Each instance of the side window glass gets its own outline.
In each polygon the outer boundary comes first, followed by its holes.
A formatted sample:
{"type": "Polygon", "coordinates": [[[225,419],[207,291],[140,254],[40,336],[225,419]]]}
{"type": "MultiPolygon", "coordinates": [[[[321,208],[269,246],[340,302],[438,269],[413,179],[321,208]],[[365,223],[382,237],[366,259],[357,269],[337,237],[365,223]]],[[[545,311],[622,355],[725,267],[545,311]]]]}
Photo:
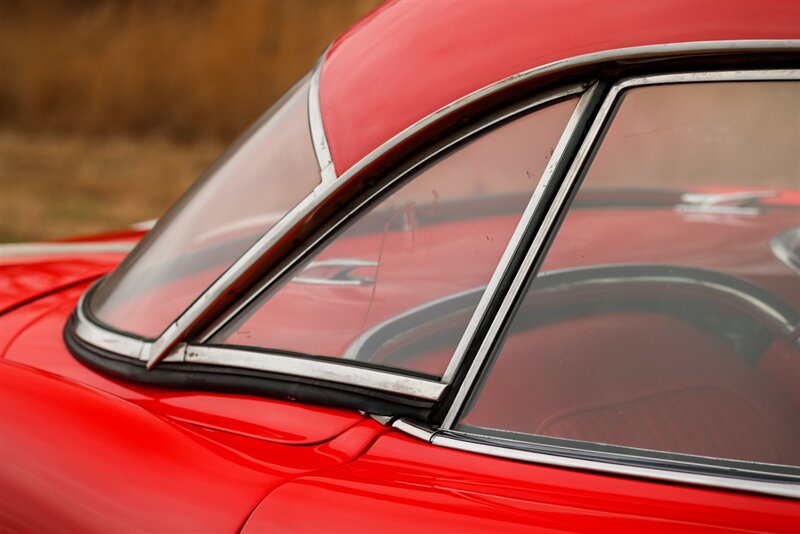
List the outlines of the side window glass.
{"type": "Polygon", "coordinates": [[[259,299],[212,339],[211,343],[254,347],[281,352],[347,359],[434,375],[442,374],[484,290],[577,102],[572,98],[534,112],[499,127],[466,144],[431,165],[376,204],[314,256],[283,287],[259,299]]]}
{"type": "Polygon", "coordinates": [[[493,361],[460,418],[458,430],[545,444],[665,458],[691,454],[693,462],[739,461],[800,467],[800,351],[797,343],[800,297],[800,82],[691,83],[633,88],[624,93],[612,122],[572,204],[493,361]]]}

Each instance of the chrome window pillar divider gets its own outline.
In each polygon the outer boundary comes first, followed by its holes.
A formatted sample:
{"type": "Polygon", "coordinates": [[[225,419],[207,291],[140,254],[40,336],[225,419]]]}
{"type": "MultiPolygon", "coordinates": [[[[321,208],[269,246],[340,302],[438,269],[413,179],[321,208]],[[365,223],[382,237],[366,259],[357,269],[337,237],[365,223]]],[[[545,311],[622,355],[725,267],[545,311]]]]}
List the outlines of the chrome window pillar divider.
{"type": "MultiPolygon", "coordinates": [[[[527,218],[523,219],[514,234],[519,243],[523,234],[534,229],[528,227],[532,224],[532,214],[546,207],[546,214],[535,233],[533,241],[527,251],[513,251],[517,254],[525,254],[520,267],[515,274],[494,317],[491,321],[488,328],[444,418],[441,428],[445,430],[452,428],[456,418],[491,351],[505,321],[512,313],[515,303],[523,288],[526,277],[544,242],[544,238],[552,227],[559,211],[575,177],[572,164],[567,170],[563,181],[557,185],[559,165],[567,148],[572,144],[578,142],[584,133],[578,126],[591,119],[586,136],[580,146],[574,160],[583,158],[587,149],[587,140],[595,138],[598,128],[598,118],[603,118],[605,100],[598,110],[595,96],[600,89],[597,83],[581,98],[554,152],[554,156],[558,154],[548,166],[526,211],[527,218]],[[542,206],[544,194],[555,185],[558,188],[552,201],[549,206],[542,206]]],[[[460,355],[463,358],[470,346],[465,342],[460,355]]],[[[497,286],[504,273],[495,272],[498,279],[493,281],[497,286]]],[[[481,318],[470,324],[476,330],[481,318]]],[[[457,369],[447,370],[454,373],[457,369]]]]}
{"type": "Polygon", "coordinates": [[[478,329],[482,322],[486,320],[486,315],[492,302],[496,299],[502,281],[507,276],[513,259],[521,252],[519,248],[534,216],[541,207],[545,192],[549,190],[563,156],[576,135],[580,134],[578,127],[585,117],[587,112],[591,112],[590,105],[598,88],[598,84],[594,83],[582,95],[568,121],[545,169],[533,193],[487,286],[468,324],[465,332],[459,341],[453,356],[443,375],[444,382],[452,382],[471,345],[475,342],[478,329]]]}

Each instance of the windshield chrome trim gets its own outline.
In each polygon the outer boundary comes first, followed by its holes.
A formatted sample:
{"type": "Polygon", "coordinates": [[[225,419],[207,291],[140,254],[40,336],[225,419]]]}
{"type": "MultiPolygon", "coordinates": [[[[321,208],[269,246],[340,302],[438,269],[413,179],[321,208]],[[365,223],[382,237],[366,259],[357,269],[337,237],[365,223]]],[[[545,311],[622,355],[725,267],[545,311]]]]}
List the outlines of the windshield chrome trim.
{"type": "MultiPolygon", "coordinates": [[[[532,273],[533,266],[539,261],[546,239],[563,209],[569,209],[565,204],[574,184],[584,169],[589,155],[597,144],[600,133],[607,123],[620,94],[631,87],[677,83],[690,83],[728,81],[766,81],[797,80],[800,76],[800,70],[777,69],[770,70],[703,72],[684,73],[634,77],[619,81],[611,87],[597,113],[560,187],[541,224],[531,245],[504,298],[452,403],[449,408],[441,427],[444,431],[452,429],[481,369],[494,347],[502,328],[509,317],[514,304],[532,273]]],[[[775,317],[779,322],[781,317],[775,317]]]]}
{"type": "Polygon", "coordinates": [[[231,367],[268,372],[366,388],[422,399],[434,401],[439,399],[447,386],[437,381],[384,370],[357,366],[352,365],[348,362],[323,361],[295,356],[220,346],[190,345],[178,347],[171,355],[175,355],[175,360],[187,363],[231,367]]]}
{"type": "MultiPolygon", "coordinates": [[[[615,463],[521,450],[503,446],[480,443],[434,433],[429,440],[432,444],[452,449],[514,460],[563,468],[583,470],[659,481],[676,482],[692,485],[763,494],[796,499],[800,499],[800,484],[762,481],[673,470],[635,466],[622,463],[615,463]]],[[[399,430],[404,431],[402,427],[394,425],[399,430]]],[[[488,438],[480,436],[481,441],[488,438]]],[[[408,435],[416,435],[408,431],[408,435]]]]}
{"type": "Polygon", "coordinates": [[[54,255],[95,254],[128,254],[135,246],[136,242],[64,242],[42,243],[8,243],[0,244],[0,260],[5,258],[31,256],[54,255]]]}
{"type": "Polygon", "coordinates": [[[308,110],[309,126],[314,149],[320,169],[320,176],[323,183],[335,180],[337,176],[332,156],[330,151],[321,110],[320,93],[320,82],[323,65],[330,49],[329,46],[319,58],[314,68],[310,81],[308,93],[308,110]]]}

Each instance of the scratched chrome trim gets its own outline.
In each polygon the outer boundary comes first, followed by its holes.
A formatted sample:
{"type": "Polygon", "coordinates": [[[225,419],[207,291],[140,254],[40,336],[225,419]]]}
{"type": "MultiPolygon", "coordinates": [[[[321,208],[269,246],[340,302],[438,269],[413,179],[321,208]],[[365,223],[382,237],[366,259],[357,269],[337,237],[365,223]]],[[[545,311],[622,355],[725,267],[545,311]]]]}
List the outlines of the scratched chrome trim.
{"type": "Polygon", "coordinates": [[[554,62],[513,75],[478,90],[457,100],[415,123],[376,148],[341,175],[339,179],[322,183],[289,212],[283,219],[266,233],[219,277],[177,318],[166,328],[152,346],[148,362],[148,368],[155,366],[173,346],[177,345],[202,316],[205,310],[225,295],[230,287],[268,250],[287,232],[298,224],[327,198],[336,192],[341,185],[373,163],[396,145],[413,136],[440,119],[484,97],[522,82],[567,69],[604,61],[640,59],[663,55],[695,54],[700,53],[726,53],[752,51],[783,51],[800,49],[800,40],[745,40],[741,41],[721,41],[663,44],[619,49],[588,54],[554,62]]]}
{"type": "Polygon", "coordinates": [[[337,176],[332,156],[330,151],[321,111],[320,94],[320,80],[322,67],[329,51],[329,47],[323,53],[316,64],[311,77],[308,93],[308,110],[309,126],[314,149],[320,169],[320,176],[323,183],[335,180],[337,176]]]}
{"type": "Polygon", "coordinates": [[[14,243],[0,244],[0,259],[4,258],[28,256],[57,255],[90,254],[118,254],[122,253],[126,254],[133,249],[136,243],[126,242],[67,242],[63,243],[14,243]]]}
{"type": "Polygon", "coordinates": [[[434,401],[438,400],[447,386],[437,381],[376,369],[354,366],[346,362],[323,361],[274,353],[260,352],[222,346],[180,345],[173,353],[186,363],[232,367],[269,372],[367,388],[422,399],[434,401]]]}
{"type": "Polygon", "coordinates": [[[501,330],[509,316],[514,303],[522,291],[535,263],[539,260],[547,236],[555,224],[566,202],[568,195],[587,162],[588,157],[597,142],[599,135],[622,92],[632,87],[678,83],[718,82],[724,81],[797,80],[800,76],[800,70],[777,69],[773,70],[684,73],[634,77],[622,80],[611,87],[583,141],[552,203],[547,212],[528,251],[502,302],[454,399],[442,424],[443,429],[451,430],[479,373],[495,344],[501,330]]]}
{"type": "Polygon", "coordinates": [[[404,433],[426,442],[431,442],[435,434],[435,431],[412,421],[401,418],[393,421],[391,426],[404,433]]]}
{"type": "MultiPolygon", "coordinates": [[[[800,499],[800,484],[762,481],[664,469],[652,468],[592,460],[528,451],[476,442],[438,434],[434,434],[430,441],[435,445],[453,449],[509,459],[564,468],[586,470],[617,475],[662,481],[677,482],[687,484],[800,499]]],[[[482,440],[488,439],[484,436],[478,437],[482,440]]],[[[680,462],[677,467],[681,467],[680,462]]]]}

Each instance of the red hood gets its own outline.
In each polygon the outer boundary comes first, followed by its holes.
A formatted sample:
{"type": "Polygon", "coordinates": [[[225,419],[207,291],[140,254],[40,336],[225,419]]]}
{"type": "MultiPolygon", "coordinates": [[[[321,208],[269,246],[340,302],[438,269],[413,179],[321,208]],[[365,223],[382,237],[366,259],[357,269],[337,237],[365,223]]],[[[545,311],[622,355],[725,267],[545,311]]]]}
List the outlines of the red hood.
{"type": "Polygon", "coordinates": [[[104,235],[102,241],[96,237],[78,241],[31,244],[10,244],[0,245],[0,314],[52,292],[94,279],[112,270],[138,241],[143,234],[139,232],[124,232],[126,233],[104,235]]]}

